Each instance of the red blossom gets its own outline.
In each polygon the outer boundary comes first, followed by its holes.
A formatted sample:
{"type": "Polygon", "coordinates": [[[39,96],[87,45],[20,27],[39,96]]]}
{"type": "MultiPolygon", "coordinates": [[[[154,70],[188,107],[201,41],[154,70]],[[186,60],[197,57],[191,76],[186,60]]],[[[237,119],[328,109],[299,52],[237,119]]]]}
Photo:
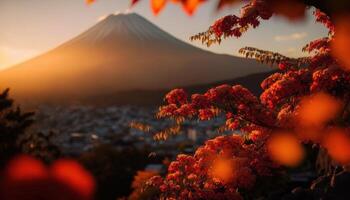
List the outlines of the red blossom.
{"type": "Polygon", "coordinates": [[[175,111],[175,116],[187,117],[191,117],[197,114],[197,110],[195,110],[192,105],[193,104],[183,104],[182,106],[175,111]]]}
{"type": "Polygon", "coordinates": [[[267,152],[261,151],[253,144],[249,145],[245,145],[244,140],[241,136],[235,135],[231,136],[221,136],[211,140],[207,141],[205,145],[197,149],[194,156],[184,155],[178,155],[177,159],[169,165],[167,176],[161,182],[160,177],[155,177],[148,183],[151,185],[158,185],[162,182],[159,189],[164,192],[160,194],[160,198],[169,197],[184,199],[218,199],[231,197],[234,199],[241,199],[242,197],[236,191],[238,188],[250,190],[256,181],[256,177],[262,175],[267,176],[275,166],[271,162],[264,154],[267,152]]]}
{"type": "Polygon", "coordinates": [[[186,103],[187,101],[188,96],[186,92],[182,89],[174,89],[168,93],[165,97],[166,101],[170,104],[181,105],[186,103]]]}
{"type": "Polygon", "coordinates": [[[158,112],[157,116],[161,118],[174,116],[176,111],[179,108],[175,105],[177,104],[171,104],[164,106],[160,107],[158,112]]]}
{"type": "Polygon", "coordinates": [[[207,96],[199,94],[193,94],[191,97],[192,102],[193,106],[197,107],[198,108],[208,108],[210,105],[210,101],[209,101],[207,96]]]}
{"type": "Polygon", "coordinates": [[[216,115],[214,111],[212,110],[214,109],[200,109],[199,112],[199,119],[202,120],[208,120],[212,119],[216,115]]]}
{"type": "Polygon", "coordinates": [[[314,15],[316,19],[316,21],[321,23],[325,25],[325,27],[327,27],[331,33],[333,33],[335,28],[335,27],[331,20],[329,16],[328,16],[323,12],[318,9],[317,8],[314,12],[314,15]]]}
{"type": "Polygon", "coordinates": [[[212,89],[208,90],[205,94],[210,101],[213,102],[222,103],[226,102],[230,100],[232,96],[232,89],[230,85],[225,85],[218,86],[212,89]]]}

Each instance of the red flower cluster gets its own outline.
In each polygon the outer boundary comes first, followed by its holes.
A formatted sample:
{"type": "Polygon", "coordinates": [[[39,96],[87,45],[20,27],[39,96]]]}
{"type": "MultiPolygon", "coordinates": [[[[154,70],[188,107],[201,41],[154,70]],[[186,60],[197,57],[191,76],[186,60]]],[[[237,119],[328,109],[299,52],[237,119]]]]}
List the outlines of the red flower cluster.
{"type": "Polygon", "coordinates": [[[316,21],[325,25],[325,27],[329,29],[330,33],[334,33],[335,29],[335,27],[330,18],[330,17],[318,9],[317,8],[315,12],[314,10],[314,15],[316,19],[316,21]]]}
{"type": "Polygon", "coordinates": [[[313,72],[312,78],[313,80],[311,84],[310,88],[312,92],[327,91],[331,92],[333,91],[337,91],[337,96],[341,96],[348,92],[350,88],[350,74],[349,72],[345,72],[339,68],[335,66],[330,66],[332,67],[320,68],[318,69],[313,72]]]}
{"type": "Polygon", "coordinates": [[[214,42],[220,43],[223,38],[235,36],[233,37],[239,37],[250,27],[256,28],[260,23],[260,19],[268,20],[273,14],[272,10],[268,7],[266,1],[258,0],[253,0],[241,9],[241,13],[240,16],[234,15],[228,15],[218,20],[210,27],[208,31],[196,35],[190,38],[193,40],[200,40],[205,43],[209,46],[214,42]]]}
{"type": "Polygon", "coordinates": [[[330,39],[328,37],[324,37],[326,38],[317,39],[313,41],[312,41],[303,48],[303,51],[306,51],[310,53],[314,52],[315,53],[329,52],[330,50],[330,39]]]}
{"type": "MultiPolygon", "coordinates": [[[[306,6],[303,1],[299,0],[250,0],[245,6],[241,8],[241,12],[239,16],[235,15],[228,15],[216,21],[206,32],[200,33],[190,38],[193,40],[199,40],[205,43],[209,46],[213,43],[220,43],[224,38],[231,37],[239,37],[251,27],[255,28],[260,25],[260,20],[267,20],[271,18],[275,14],[281,15],[291,20],[300,19],[305,16],[306,6]],[[292,7],[294,9],[289,9],[292,7]]],[[[232,2],[232,0],[221,0],[220,3],[223,2],[232,2]]],[[[223,6],[219,6],[220,9],[223,6]]]]}
{"type": "Polygon", "coordinates": [[[215,33],[217,37],[221,37],[224,33],[227,36],[231,36],[233,35],[237,37],[241,36],[241,32],[239,31],[239,27],[234,29],[233,28],[239,21],[240,18],[234,15],[229,15],[222,18],[215,22],[215,23],[212,27],[212,29],[215,33]]]}
{"type": "Polygon", "coordinates": [[[176,160],[169,165],[167,176],[163,179],[159,176],[151,178],[148,184],[153,187],[160,188],[161,193],[159,198],[190,199],[242,199],[239,193],[239,189],[249,190],[253,187],[257,176],[267,176],[271,175],[271,170],[276,167],[269,159],[265,149],[256,146],[266,139],[261,133],[256,133],[255,138],[255,142],[251,144],[245,144],[245,140],[240,136],[236,135],[226,136],[221,136],[211,140],[207,141],[205,145],[199,148],[193,156],[183,155],[179,155],[176,160]]]}
{"type": "Polygon", "coordinates": [[[226,113],[227,121],[226,123],[228,127],[233,130],[237,129],[241,123],[239,122],[244,122],[245,126],[241,128],[246,128],[249,126],[273,126],[276,117],[262,104],[259,101],[249,90],[239,85],[232,86],[228,85],[222,85],[211,89],[204,94],[196,94],[192,95],[191,99],[187,99],[187,95],[183,90],[175,89],[166,95],[166,99],[169,104],[159,108],[158,117],[165,118],[163,117],[180,118],[186,117],[189,118],[197,117],[201,120],[209,120],[217,116],[221,113],[226,113]]]}
{"type": "Polygon", "coordinates": [[[279,74],[270,76],[266,81],[264,81],[262,85],[265,87],[265,90],[260,97],[262,103],[270,108],[275,108],[275,107],[287,102],[292,96],[303,96],[309,92],[309,86],[307,85],[311,83],[311,72],[307,69],[302,69],[294,71],[288,71],[281,75],[279,74]]]}
{"type": "Polygon", "coordinates": [[[175,89],[173,90],[167,94],[165,98],[169,105],[170,104],[174,104],[181,105],[186,103],[187,101],[187,97],[188,99],[187,93],[182,89],[175,89]]]}

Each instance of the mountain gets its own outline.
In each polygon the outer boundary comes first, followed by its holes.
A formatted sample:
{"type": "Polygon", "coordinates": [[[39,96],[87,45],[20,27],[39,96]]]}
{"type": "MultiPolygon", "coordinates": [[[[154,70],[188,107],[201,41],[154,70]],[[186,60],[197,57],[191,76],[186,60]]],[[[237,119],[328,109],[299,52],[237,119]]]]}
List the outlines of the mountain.
{"type": "MultiPolygon", "coordinates": [[[[122,91],[117,93],[95,96],[90,96],[82,101],[83,102],[88,104],[103,105],[123,105],[128,104],[146,106],[158,106],[164,104],[163,100],[165,96],[171,89],[161,89],[159,90],[138,90],[122,91]]],[[[242,85],[248,89],[254,94],[258,96],[262,93],[262,89],[259,84],[267,77],[277,71],[273,70],[275,71],[263,72],[249,75],[233,79],[214,82],[210,83],[195,85],[187,86],[183,87],[189,94],[200,93],[204,93],[211,88],[224,84],[234,85],[238,84],[242,85]]]]}
{"type": "MultiPolygon", "coordinates": [[[[0,86],[5,87],[10,87],[15,98],[27,100],[64,101],[78,101],[91,98],[102,98],[132,91],[155,91],[166,90],[176,87],[185,87],[210,83],[226,80],[230,80],[256,73],[266,72],[271,69],[252,60],[226,55],[215,54],[195,47],[178,39],[167,33],[138,14],[126,14],[110,15],[83,33],[71,40],[46,53],[21,64],[0,72],[0,86]]],[[[138,98],[143,99],[142,94],[138,98]]]]}

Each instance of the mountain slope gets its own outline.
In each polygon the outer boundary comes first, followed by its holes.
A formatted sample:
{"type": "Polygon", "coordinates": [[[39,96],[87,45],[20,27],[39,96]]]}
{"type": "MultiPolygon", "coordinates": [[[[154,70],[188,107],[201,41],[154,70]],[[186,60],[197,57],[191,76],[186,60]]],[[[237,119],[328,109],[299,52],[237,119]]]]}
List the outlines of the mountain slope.
{"type": "Polygon", "coordinates": [[[221,55],[202,50],[179,40],[167,33],[137,14],[120,14],[118,15],[111,15],[82,34],[60,46],[42,55],[4,71],[0,72],[0,86],[11,88],[16,98],[31,100],[77,100],[100,96],[111,95],[122,92],[140,90],[144,91],[151,90],[158,90],[204,84],[225,80],[230,80],[250,74],[269,71],[268,67],[259,64],[252,60],[225,55],[221,55]]]}
{"type": "MultiPolygon", "coordinates": [[[[81,103],[103,105],[123,105],[128,104],[146,106],[159,106],[164,104],[164,96],[172,89],[162,89],[158,90],[137,90],[123,91],[112,94],[108,93],[103,95],[103,94],[96,96],[90,96],[87,98],[80,101],[81,103]]],[[[229,80],[208,83],[204,84],[187,86],[181,88],[185,89],[188,94],[200,93],[204,93],[211,88],[224,84],[235,85],[239,84],[247,88],[254,94],[258,96],[262,93],[262,88],[261,90],[260,84],[264,79],[276,71],[271,71],[269,72],[265,72],[253,74],[229,80]]]]}

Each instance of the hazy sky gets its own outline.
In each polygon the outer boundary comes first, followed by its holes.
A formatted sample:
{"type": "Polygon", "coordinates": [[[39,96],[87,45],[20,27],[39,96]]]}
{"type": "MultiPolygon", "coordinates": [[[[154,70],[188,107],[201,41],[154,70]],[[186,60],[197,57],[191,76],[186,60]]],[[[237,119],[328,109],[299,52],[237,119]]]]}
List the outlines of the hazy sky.
{"type": "MultiPolygon", "coordinates": [[[[102,17],[112,13],[123,12],[128,9],[130,0],[97,0],[96,3],[90,6],[85,5],[84,0],[0,0],[0,69],[7,67],[30,58],[51,49],[64,42],[81,33],[96,23],[102,17]]],[[[255,30],[252,30],[239,39],[229,39],[223,42],[223,44],[210,47],[209,50],[218,53],[237,54],[238,49],[245,46],[250,46],[277,51],[286,55],[293,56],[300,56],[302,46],[308,41],[326,35],[328,31],[320,25],[315,23],[310,11],[308,19],[302,22],[292,23],[282,18],[276,17],[268,21],[264,21],[260,27],[255,30]]],[[[205,30],[219,17],[229,13],[239,13],[238,6],[219,12],[214,11],[216,0],[201,6],[194,16],[190,17],[185,14],[179,6],[173,5],[169,5],[156,17],[152,14],[149,4],[149,0],[143,0],[131,10],[145,17],[166,31],[183,40],[189,42],[188,38],[194,34],[205,30]]],[[[191,44],[204,48],[207,48],[196,41],[191,44]]]]}

